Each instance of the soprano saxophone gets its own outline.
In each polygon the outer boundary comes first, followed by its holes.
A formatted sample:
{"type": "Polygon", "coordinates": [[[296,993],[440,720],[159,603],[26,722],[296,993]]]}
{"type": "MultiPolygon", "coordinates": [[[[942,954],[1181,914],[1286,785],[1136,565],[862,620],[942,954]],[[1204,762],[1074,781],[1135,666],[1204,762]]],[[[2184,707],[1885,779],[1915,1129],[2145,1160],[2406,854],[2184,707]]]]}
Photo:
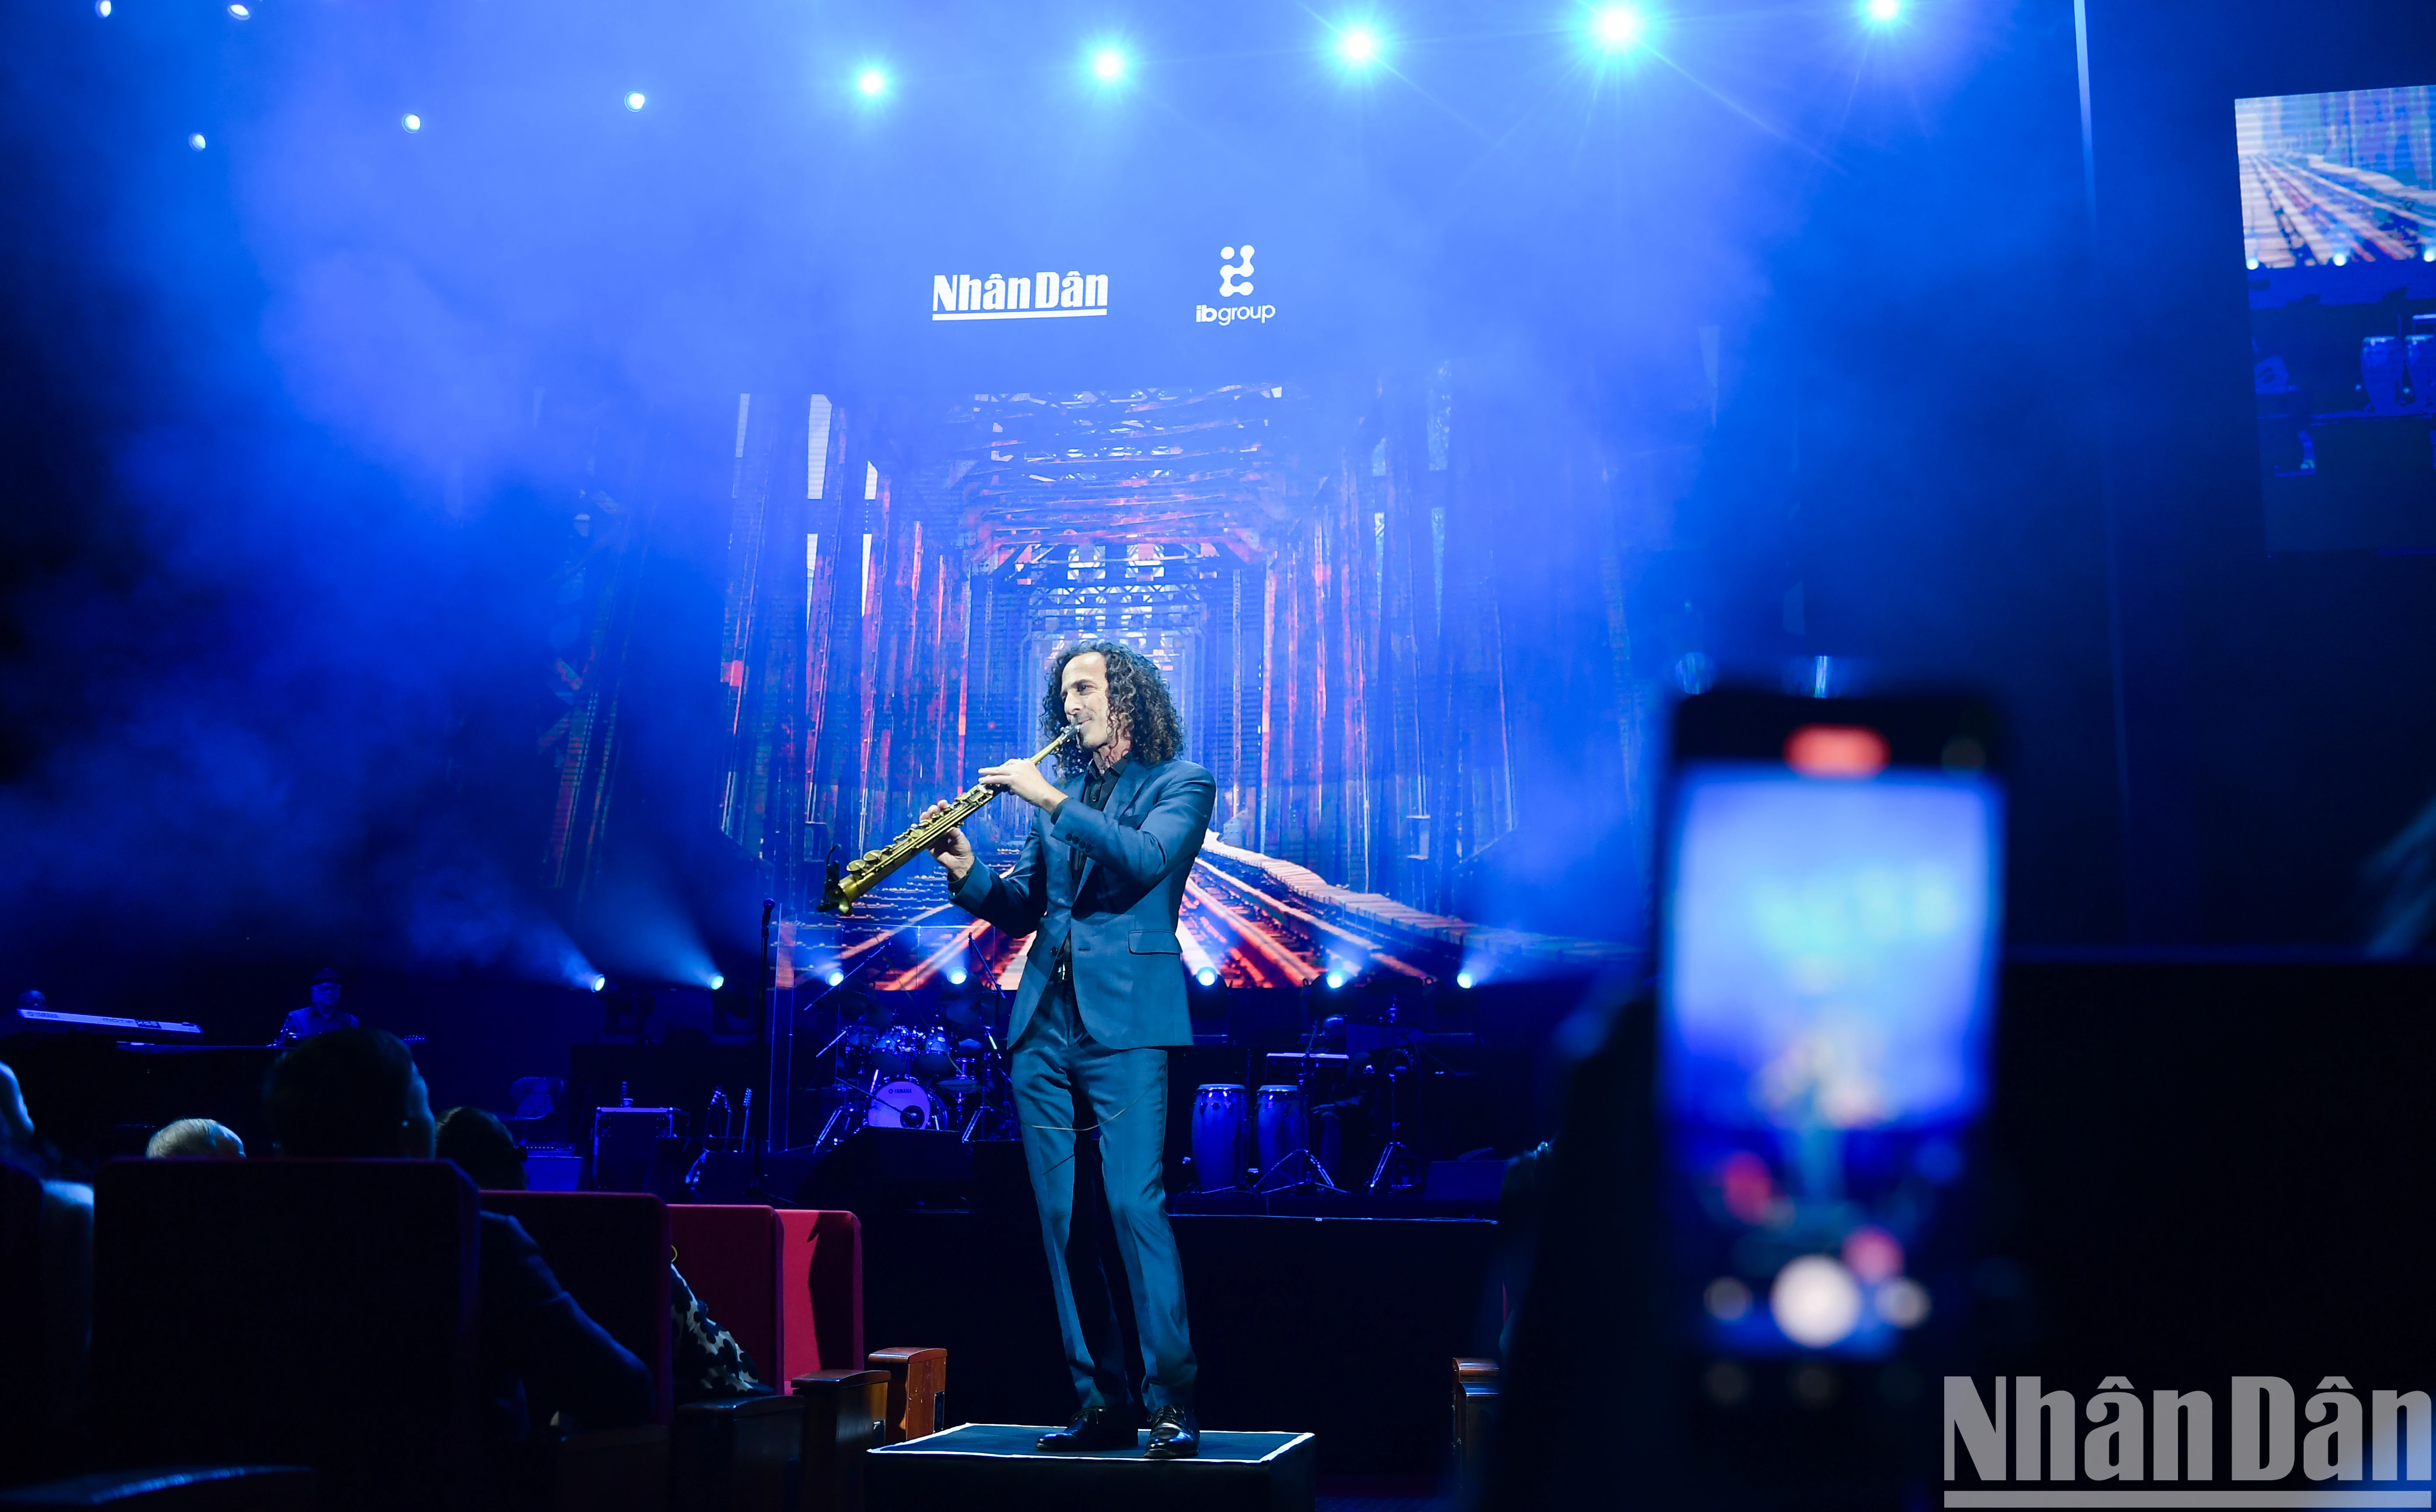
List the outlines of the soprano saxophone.
{"type": "MultiPolygon", "coordinates": [[[[867,852],[840,870],[831,862],[818,911],[848,917],[854,903],[917,856],[925,853],[933,840],[961,824],[990,802],[1001,790],[977,783],[931,819],[920,821],[883,846],[867,852]]],[[[1030,759],[1035,765],[1047,758],[1077,732],[1070,724],[1030,759]]]]}

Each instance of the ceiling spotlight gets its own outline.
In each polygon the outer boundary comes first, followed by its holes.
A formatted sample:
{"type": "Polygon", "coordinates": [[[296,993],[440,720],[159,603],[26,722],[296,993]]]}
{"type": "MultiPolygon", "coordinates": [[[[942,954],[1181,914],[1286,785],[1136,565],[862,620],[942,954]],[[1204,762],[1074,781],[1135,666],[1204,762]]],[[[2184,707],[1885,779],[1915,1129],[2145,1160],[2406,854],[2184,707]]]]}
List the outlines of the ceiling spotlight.
{"type": "Polygon", "coordinates": [[[252,13],[249,6],[241,3],[236,3],[226,6],[226,12],[231,18],[241,21],[250,19],[252,13]]]}
{"type": "Polygon", "coordinates": [[[861,95],[867,97],[877,97],[885,94],[888,88],[887,75],[876,68],[866,68],[858,75],[855,85],[861,95]]]}
{"type": "Polygon", "coordinates": [[[96,0],[95,9],[96,15],[103,18],[108,18],[113,11],[113,0],[96,0]]]}
{"type": "Polygon", "coordinates": [[[1625,6],[1609,6],[1597,11],[1592,18],[1592,29],[1594,37],[1601,45],[1610,49],[1620,49],[1631,46],[1642,40],[1644,30],[1644,20],[1636,10],[1625,6]]]}
{"type": "Polygon", "coordinates": [[[202,133],[197,132],[191,134],[187,139],[187,146],[193,150],[199,152],[204,150],[207,145],[206,139],[202,133]]]}
{"type": "Polygon", "coordinates": [[[1337,41],[1337,49],[1343,61],[1356,67],[1366,67],[1378,60],[1380,52],[1380,41],[1376,32],[1366,25],[1356,25],[1340,31],[1337,41]]]}
{"type": "Polygon", "coordinates": [[[422,128],[423,122],[419,114],[409,113],[401,118],[402,129],[410,133],[419,131],[422,128]]]}
{"type": "Polygon", "coordinates": [[[631,92],[624,96],[625,107],[631,112],[640,112],[647,102],[646,96],[640,92],[631,92]]]}
{"type": "Polygon", "coordinates": [[[1866,0],[1863,12],[1870,22],[1880,25],[1890,24],[1899,18],[1902,11],[1903,0],[1866,0]]]}
{"type": "Polygon", "coordinates": [[[722,989],[725,983],[725,979],[722,974],[713,973],[709,979],[708,983],[709,988],[714,991],[722,989]]]}
{"type": "Polygon", "coordinates": [[[1091,65],[1093,73],[1101,81],[1113,83],[1121,79],[1125,72],[1126,61],[1122,53],[1112,47],[1099,49],[1092,57],[1091,65]]]}

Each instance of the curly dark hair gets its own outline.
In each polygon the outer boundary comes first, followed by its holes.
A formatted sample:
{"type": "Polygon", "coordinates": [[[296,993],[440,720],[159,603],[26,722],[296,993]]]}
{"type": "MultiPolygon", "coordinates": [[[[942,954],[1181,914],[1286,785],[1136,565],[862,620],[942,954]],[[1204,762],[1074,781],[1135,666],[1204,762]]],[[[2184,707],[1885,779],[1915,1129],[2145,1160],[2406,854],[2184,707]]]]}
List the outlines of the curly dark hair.
{"type": "MultiPolygon", "coordinates": [[[[1133,647],[1112,639],[1087,636],[1061,649],[1050,664],[1040,710],[1043,738],[1053,736],[1067,725],[1061,684],[1064,671],[1074,657],[1097,652],[1106,661],[1111,721],[1130,738],[1130,756],[1152,767],[1174,758],[1183,747],[1184,728],[1168,687],[1157,666],[1133,647]]],[[[1061,772],[1070,777],[1088,767],[1090,755],[1070,741],[1056,753],[1061,772]]]]}

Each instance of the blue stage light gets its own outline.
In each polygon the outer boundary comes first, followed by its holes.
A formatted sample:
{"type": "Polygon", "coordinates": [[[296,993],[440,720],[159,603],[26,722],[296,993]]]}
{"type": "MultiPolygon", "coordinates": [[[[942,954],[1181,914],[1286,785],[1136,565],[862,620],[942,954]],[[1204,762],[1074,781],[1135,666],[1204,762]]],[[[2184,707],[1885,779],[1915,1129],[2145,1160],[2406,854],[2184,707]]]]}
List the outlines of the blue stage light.
{"type": "Polygon", "coordinates": [[[1346,27],[1338,33],[1336,46],[1339,55],[1344,61],[1356,68],[1364,68],[1378,61],[1381,51],[1381,43],[1378,33],[1367,25],[1356,24],[1346,27]]]}
{"type": "Polygon", "coordinates": [[[250,19],[252,13],[249,6],[239,3],[228,5],[226,9],[228,14],[231,18],[241,21],[250,19]]]}
{"type": "Polygon", "coordinates": [[[1103,82],[1113,83],[1122,79],[1126,72],[1126,59],[1121,51],[1112,47],[1104,47],[1094,52],[1091,61],[1092,73],[1103,82]]]}
{"type": "Polygon", "coordinates": [[[1591,28],[1593,37],[1602,47],[1612,51],[1627,48],[1640,43],[1645,35],[1645,25],[1640,13],[1628,6],[1605,7],[1594,13],[1591,28]]]}
{"type": "Polygon", "coordinates": [[[207,145],[206,139],[202,133],[197,132],[191,134],[187,139],[187,144],[192,150],[200,152],[205,149],[207,145]]]}
{"type": "Polygon", "coordinates": [[[588,985],[589,990],[597,994],[604,990],[607,983],[605,976],[595,974],[590,980],[588,985]]]}
{"type": "Polygon", "coordinates": [[[834,988],[842,985],[844,979],[844,974],[842,969],[832,968],[826,979],[827,983],[830,987],[834,988]]]}
{"type": "Polygon", "coordinates": [[[887,76],[878,68],[865,68],[857,75],[856,85],[859,92],[866,97],[875,98],[886,94],[889,84],[887,76]]]}
{"type": "Polygon", "coordinates": [[[950,983],[956,985],[965,984],[967,980],[967,974],[962,970],[957,970],[949,972],[948,979],[950,983]]]}
{"type": "Polygon", "coordinates": [[[113,9],[113,0],[96,0],[95,9],[96,15],[105,19],[111,16],[113,9]]]}
{"type": "Polygon", "coordinates": [[[1903,0],[1865,0],[1864,14],[1871,23],[1884,26],[1892,23],[1900,18],[1903,7],[1903,0]]]}
{"type": "Polygon", "coordinates": [[[1342,988],[1345,984],[1346,979],[1341,972],[1331,971],[1325,978],[1327,986],[1332,990],[1342,988]]]}
{"type": "Polygon", "coordinates": [[[2431,263],[2436,263],[2436,247],[2430,247],[2423,250],[2421,260],[2431,263]]]}
{"type": "Polygon", "coordinates": [[[1214,986],[1218,981],[1218,975],[1213,968],[1203,967],[1196,974],[1196,980],[1201,986],[1206,987],[1214,986]]]}
{"type": "Polygon", "coordinates": [[[631,112],[640,112],[648,101],[646,96],[640,92],[631,92],[624,96],[625,107],[631,112]]]}
{"type": "Polygon", "coordinates": [[[713,973],[706,983],[713,992],[721,989],[725,985],[725,980],[722,974],[713,973]]]}
{"type": "Polygon", "coordinates": [[[1471,974],[1467,971],[1458,973],[1455,979],[1456,985],[1462,989],[1468,990],[1475,986],[1475,980],[1471,974]]]}
{"type": "Polygon", "coordinates": [[[418,132],[424,124],[419,114],[409,113],[403,116],[400,123],[403,129],[409,133],[418,132]]]}

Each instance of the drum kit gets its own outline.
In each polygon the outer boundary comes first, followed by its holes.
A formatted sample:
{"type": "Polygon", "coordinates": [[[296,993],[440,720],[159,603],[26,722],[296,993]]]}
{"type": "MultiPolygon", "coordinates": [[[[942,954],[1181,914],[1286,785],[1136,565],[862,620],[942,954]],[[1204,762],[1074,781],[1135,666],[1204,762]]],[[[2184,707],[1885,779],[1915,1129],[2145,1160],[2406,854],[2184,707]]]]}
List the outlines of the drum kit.
{"type": "Polygon", "coordinates": [[[857,1020],[847,1023],[824,1051],[835,1051],[832,1078],[838,1104],[815,1144],[825,1150],[861,1127],[945,1130],[968,1140],[997,1133],[991,1116],[1006,1109],[1004,1059],[975,1008],[964,1003],[942,1004],[938,1023],[925,1027],[895,1023],[896,1008],[883,1002],[873,1002],[857,1020]]]}

